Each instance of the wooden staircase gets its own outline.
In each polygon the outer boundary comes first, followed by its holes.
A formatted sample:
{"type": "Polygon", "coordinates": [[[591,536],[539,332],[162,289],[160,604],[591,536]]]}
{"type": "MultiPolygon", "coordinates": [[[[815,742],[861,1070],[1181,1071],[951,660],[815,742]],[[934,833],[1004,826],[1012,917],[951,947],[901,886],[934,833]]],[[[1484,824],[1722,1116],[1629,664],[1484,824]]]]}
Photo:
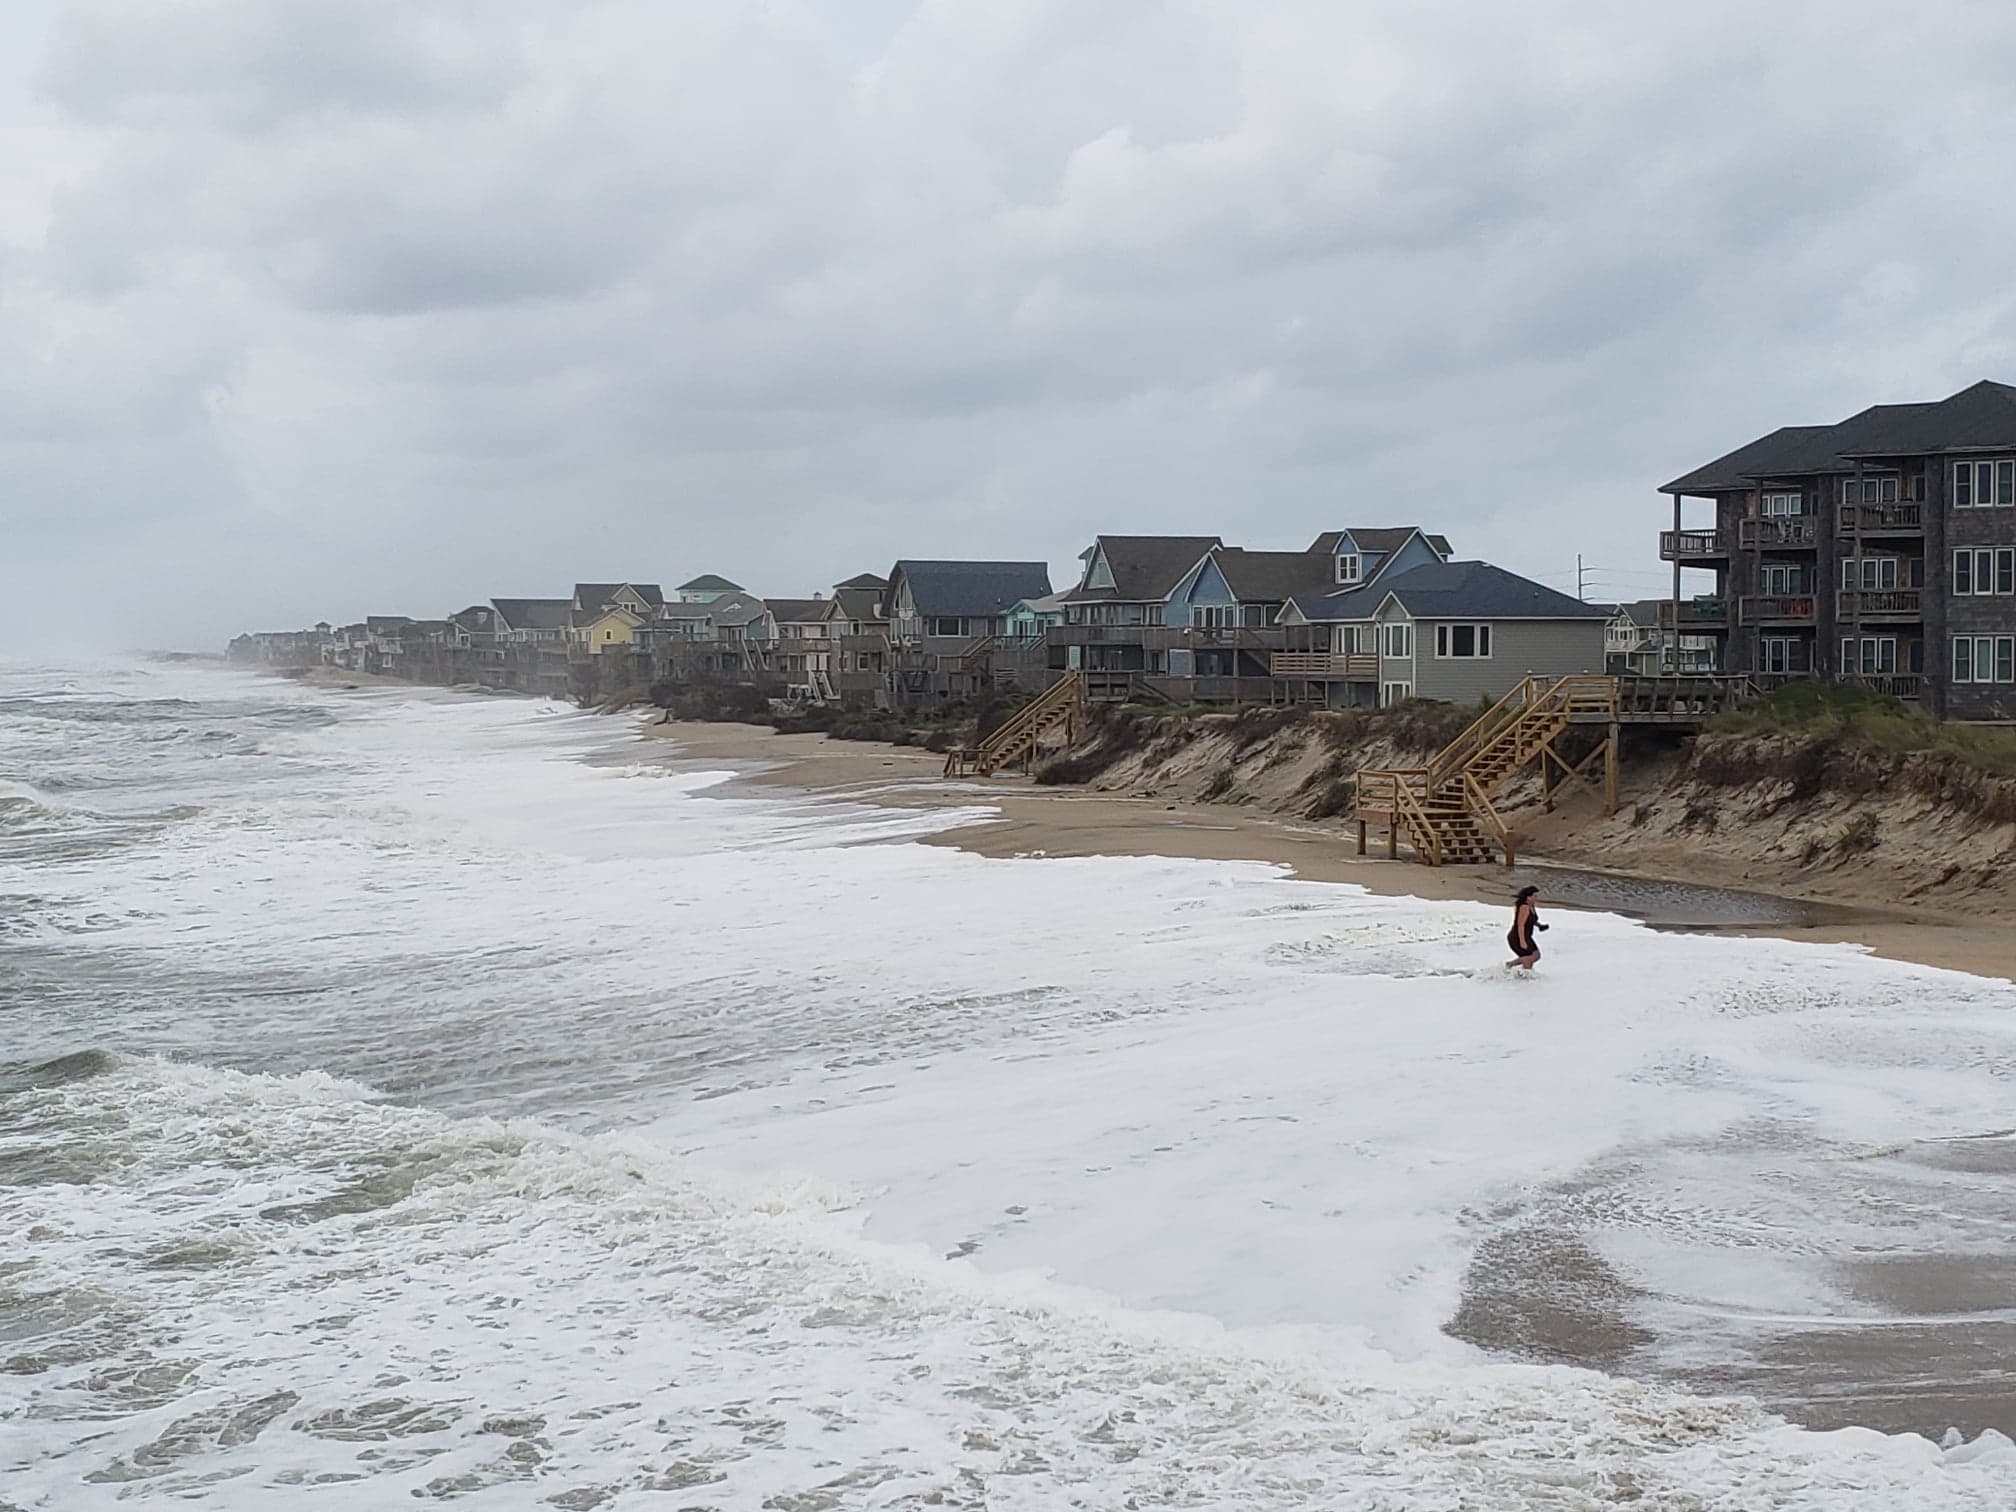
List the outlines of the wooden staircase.
{"type": "Polygon", "coordinates": [[[1359,854],[1365,852],[1368,823],[1384,822],[1391,856],[1403,834],[1418,861],[1432,865],[1514,860],[1512,835],[1491,801],[1516,774],[1537,761],[1541,767],[1544,797],[1550,808],[1556,781],[1571,780],[1596,793],[1588,771],[1598,756],[1605,760],[1605,809],[1614,808],[1617,746],[1618,680],[1609,676],[1575,675],[1554,680],[1526,677],[1423,767],[1360,770],[1355,788],[1359,854]],[[1574,724],[1607,724],[1607,737],[1578,761],[1572,763],[1556,748],[1559,737],[1574,724]]]}
{"type": "Polygon", "coordinates": [[[1001,724],[976,745],[954,749],[948,753],[944,769],[945,776],[991,775],[1016,762],[1027,768],[1046,737],[1063,728],[1068,742],[1074,743],[1083,727],[1086,708],[1085,686],[1080,672],[1065,672],[1056,683],[1001,724]]]}

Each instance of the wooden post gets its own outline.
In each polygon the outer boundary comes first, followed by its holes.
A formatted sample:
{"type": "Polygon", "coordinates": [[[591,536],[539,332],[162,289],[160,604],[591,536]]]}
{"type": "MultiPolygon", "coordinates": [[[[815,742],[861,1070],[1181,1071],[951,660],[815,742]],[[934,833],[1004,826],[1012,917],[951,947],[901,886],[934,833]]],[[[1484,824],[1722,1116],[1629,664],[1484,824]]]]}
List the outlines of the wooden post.
{"type": "Polygon", "coordinates": [[[1388,835],[1388,860],[1397,860],[1397,834],[1398,824],[1397,815],[1389,816],[1388,835]]]}
{"type": "Polygon", "coordinates": [[[1673,534],[1674,554],[1672,580],[1672,627],[1671,640],[1667,645],[1670,656],[1670,671],[1677,676],[1681,670],[1680,651],[1680,621],[1682,558],[1680,535],[1682,527],[1682,495],[1676,491],[1673,496],[1673,534]]]}
{"type": "Polygon", "coordinates": [[[1365,856],[1367,851],[1367,821],[1360,817],[1357,822],[1356,853],[1361,857],[1365,856]]]}
{"type": "Polygon", "coordinates": [[[1540,763],[1543,791],[1543,811],[1552,813],[1554,806],[1554,793],[1557,782],[1554,767],[1548,759],[1552,752],[1551,742],[1543,744],[1540,754],[1540,763]]]}
{"type": "Polygon", "coordinates": [[[1614,815],[1618,805],[1620,725],[1613,719],[1609,726],[1606,756],[1605,787],[1605,815],[1614,815]]]}

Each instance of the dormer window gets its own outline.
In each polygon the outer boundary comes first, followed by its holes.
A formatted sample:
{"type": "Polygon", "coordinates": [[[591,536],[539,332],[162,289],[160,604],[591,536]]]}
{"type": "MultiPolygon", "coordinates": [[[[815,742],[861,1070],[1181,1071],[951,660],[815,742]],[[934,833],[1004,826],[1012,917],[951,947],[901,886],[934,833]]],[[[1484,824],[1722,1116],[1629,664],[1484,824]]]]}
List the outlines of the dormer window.
{"type": "Polygon", "coordinates": [[[1336,558],[1336,581],[1340,584],[1355,584],[1361,580],[1361,557],[1355,554],[1349,555],[1340,554],[1336,558]]]}

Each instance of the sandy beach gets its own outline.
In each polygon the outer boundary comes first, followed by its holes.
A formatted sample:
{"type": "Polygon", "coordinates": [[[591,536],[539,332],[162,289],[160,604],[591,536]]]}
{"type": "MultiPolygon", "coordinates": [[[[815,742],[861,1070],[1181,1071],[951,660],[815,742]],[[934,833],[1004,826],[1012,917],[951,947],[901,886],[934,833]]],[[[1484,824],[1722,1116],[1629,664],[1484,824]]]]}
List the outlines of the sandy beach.
{"type": "Polygon", "coordinates": [[[1554,908],[1598,908],[1638,918],[1660,929],[1768,936],[1818,943],[1856,943],[1882,957],[2016,980],[2016,943],[2006,925],[1942,909],[1937,913],[1900,908],[1844,907],[1783,892],[1721,888],[1686,879],[1552,864],[1540,854],[1512,869],[1423,866],[1378,855],[1358,857],[1349,826],[1292,820],[1224,805],[1192,805],[1063,787],[1037,787],[1021,776],[951,781],[942,776],[943,757],[922,750],[783,733],[751,724],[673,722],[645,724],[644,737],[677,743],[676,760],[738,769],[744,782],[903,807],[995,807],[998,818],[945,832],[929,841],[986,856],[1162,856],[1278,864],[1309,880],[1349,882],[1388,896],[1503,902],[1514,887],[1536,881],[1554,908]]]}

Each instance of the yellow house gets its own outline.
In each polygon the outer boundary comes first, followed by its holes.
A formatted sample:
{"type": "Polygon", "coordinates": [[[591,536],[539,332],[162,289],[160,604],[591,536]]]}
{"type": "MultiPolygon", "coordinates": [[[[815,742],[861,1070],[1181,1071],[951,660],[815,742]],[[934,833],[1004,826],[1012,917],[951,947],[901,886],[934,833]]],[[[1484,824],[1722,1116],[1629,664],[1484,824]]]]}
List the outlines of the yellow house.
{"type": "Polygon", "coordinates": [[[575,614],[573,629],[577,641],[592,653],[598,654],[606,650],[628,650],[634,642],[635,631],[645,622],[641,615],[620,607],[601,610],[579,611],[575,614]]]}

